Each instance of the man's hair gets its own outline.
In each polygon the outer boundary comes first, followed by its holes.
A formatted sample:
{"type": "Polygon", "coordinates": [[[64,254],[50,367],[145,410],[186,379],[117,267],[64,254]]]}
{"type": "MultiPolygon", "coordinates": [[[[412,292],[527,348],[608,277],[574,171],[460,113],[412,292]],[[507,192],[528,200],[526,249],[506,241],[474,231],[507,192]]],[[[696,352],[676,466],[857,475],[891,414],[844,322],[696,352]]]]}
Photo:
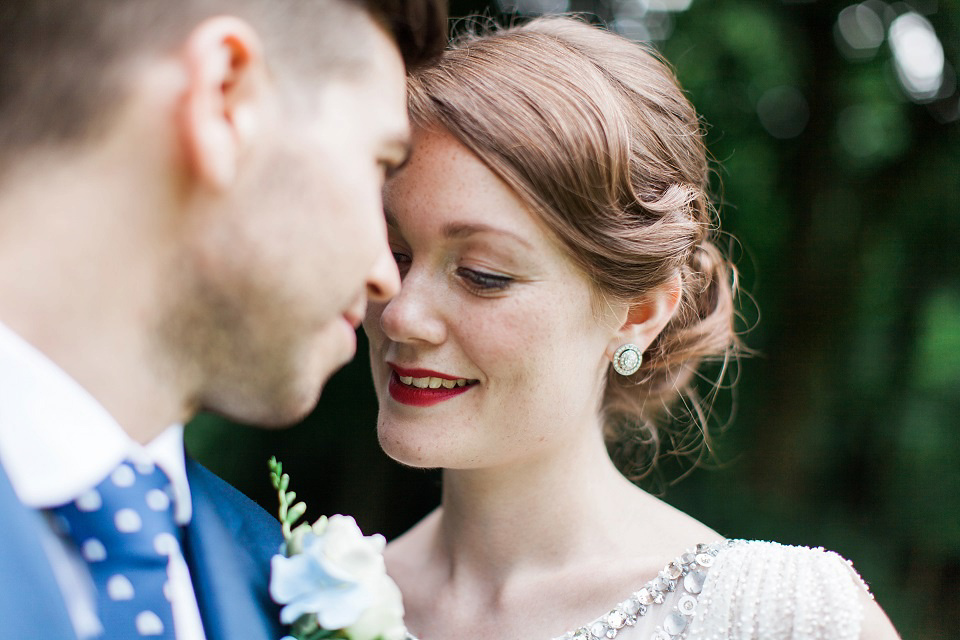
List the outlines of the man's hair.
{"type": "Polygon", "coordinates": [[[272,73],[281,80],[293,73],[310,73],[319,81],[325,73],[357,68],[365,60],[367,31],[364,17],[370,16],[394,38],[408,67],[417,68],[439,54],[446,44],[446,0],[1,0],[0,5],[0,165],[6,164],[19,150],[83,141],[101,131],[130,88],[127,71],[140,55],[173,51],[204,18],[220,15],[234,15],[248,21],[261,34],[272,73]]]}

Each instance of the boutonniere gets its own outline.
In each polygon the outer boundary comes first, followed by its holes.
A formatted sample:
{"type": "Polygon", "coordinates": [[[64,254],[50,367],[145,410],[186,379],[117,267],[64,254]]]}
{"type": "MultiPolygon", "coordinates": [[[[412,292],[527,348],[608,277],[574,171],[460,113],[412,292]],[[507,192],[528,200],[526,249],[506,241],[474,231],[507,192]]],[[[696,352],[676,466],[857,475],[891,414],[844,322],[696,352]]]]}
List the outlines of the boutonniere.
{"type": "Polygon", "coordinates": [[[291,626],[292,639],[301,640],[320,640],[330,638],[354,640],[403,640],[406,634],[401,595],[395,583],[387,574],[382,553],[386,540],[378,534],[365,537],[352,517],[340,515],[322,516],[312,525],[305,522],[297,525],[307,509],[304,502],[294,502],[297,494],[289,489],[289,475],[282,472],[282,464],[272,457],[269,462],[271,481],[279,496],[279,513],[284,539],[280,552],[271,559],[270,595],[281,607],[281,623],[291,626]]]}

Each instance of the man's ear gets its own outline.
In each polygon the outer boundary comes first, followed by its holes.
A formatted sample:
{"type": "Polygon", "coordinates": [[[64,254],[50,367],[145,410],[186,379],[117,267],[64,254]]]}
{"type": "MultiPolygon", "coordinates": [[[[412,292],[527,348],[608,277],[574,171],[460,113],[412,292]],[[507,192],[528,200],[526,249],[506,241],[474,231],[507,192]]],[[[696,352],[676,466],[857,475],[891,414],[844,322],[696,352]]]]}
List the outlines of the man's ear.
{"type": "Polygon", "coordinates": [[[215,190],[224,189],[233,181],[244,149],[251,141],[264,116],[265,95],[269,85],[261,40],[252,27],[238,18],[222,16],[208,19],[196,26],[187,38],[182,51],[182,60],[187,76],[187,88],[180,107],[179,128],[185,147],[190,167],[197,179],[215,190]]]}
{"type": "Polygon", "coordinates": [[[612,360],[617,349],[624,344],[633,343],[643,353],[662,331],[677,311],[682,295],[682,277],[678,274],[660,286],[654,289],[629,304],[626,309],[625,318],[615,336],[608,346],[607,355],[612,360]]]}

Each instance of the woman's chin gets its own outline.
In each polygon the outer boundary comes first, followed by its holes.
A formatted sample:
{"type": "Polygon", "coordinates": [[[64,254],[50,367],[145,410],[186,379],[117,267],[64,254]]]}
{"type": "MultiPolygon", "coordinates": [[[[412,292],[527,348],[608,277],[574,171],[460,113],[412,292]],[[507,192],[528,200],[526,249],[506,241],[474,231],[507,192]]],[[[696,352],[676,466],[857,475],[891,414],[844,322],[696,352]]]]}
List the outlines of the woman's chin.
{"type": "Polygon", "coordinates": [[[384,453],[397,462],[410,467],[426,469],[471,469],[486,465],[497,452],[490,450],[488,442],[475,438],[473,428],[465,423],[451,424],[450,420],[436,421],[427,421],[398,418],[387,413],[381,412],[377,427],[378,441],[384,453]]]}
{"type": "Polygon", "coordinates": [[[473,455],[467,455],[462,451],[441,451],[435,447],[412,447],[404,443],[400,444],[385,442],[381,438],[381,449],[394,461],[407,467],[419,469],[470,470],[487,467],[483,459],[473,455]]]}
{"type": "Polygon", "coordinates": [[[385,454],[398,463],[412,468],[431,469],[451,466],[454,461],[451,455],[447,454],[438,446],[435,438],[413,438],[411,433],[402,429],[394,431],[380,425],[378,432],[379,443],[385,454]]]}
{"type": "Polygon", "coordinates": [[[379,437],[380,446],[384,453],[396,462],[409,467],[426,469],[439,467],[440,465],[432,463],[431,456],[425,454],[422,447],[411,446],[411,444],[386,437],[381,433],[379,437]]]}

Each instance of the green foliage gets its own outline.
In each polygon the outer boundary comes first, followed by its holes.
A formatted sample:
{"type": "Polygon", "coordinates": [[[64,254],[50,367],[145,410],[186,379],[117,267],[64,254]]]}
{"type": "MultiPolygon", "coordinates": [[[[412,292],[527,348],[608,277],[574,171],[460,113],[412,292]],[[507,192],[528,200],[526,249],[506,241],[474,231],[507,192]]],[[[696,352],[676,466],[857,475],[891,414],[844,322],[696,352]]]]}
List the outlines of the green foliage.
{"type": "Polygon", "coordinates": [[[284,537],[288,544],[291,542],[293,525],[305,514],[307,506],[304,502],[293,503],[297,493],[288,490],[290,479],[289,475],[283,472],[282,464],[274,457],[269,458],[268,465],[270,472],[271,484],[277,492],[279,503],[279,519],[282,524],[284,537]]]}

